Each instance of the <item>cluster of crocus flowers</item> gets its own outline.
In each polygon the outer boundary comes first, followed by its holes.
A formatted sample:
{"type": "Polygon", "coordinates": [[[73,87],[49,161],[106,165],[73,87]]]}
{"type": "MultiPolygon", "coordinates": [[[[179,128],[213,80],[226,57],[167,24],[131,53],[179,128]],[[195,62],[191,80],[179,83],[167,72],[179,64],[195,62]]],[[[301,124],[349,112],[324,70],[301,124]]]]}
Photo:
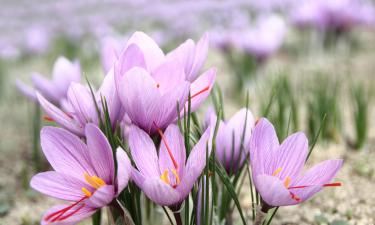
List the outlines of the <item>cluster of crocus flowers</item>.
{"type": "Polygon", "coordinates": [[[129,134],[129,145],[133,159],[137,168],[133,168],[132,178],[139,187],[143,190],[147,197],[157,204],[171,207],[178,208],[188,195],[197,179],[201,174],[207,162],[206,155],[210,155],[211,150],[212,132],[210,127],[205,131],[198,142],[191,151],[186,161],[186,151],[183,137],[178,127],[172,124],[168,126],[164,134],[158,127],[157,130],[161,138],[161,141],[158,153],[152,140],[146,132],[135,126],[132,127],[129,134]]]}
{"type": "Polygon", "coordinates": [[[165,129],[168,125],[176,120],[178,116],[177,107],[179,104],[182,115],[190,97],[192,111],[196,110],[203,101],[207,98],[214,83],[216,75],[216,70],[212,68],[202,74],[198,77],[199,72],[207,55],[208,43],[208,37],[206,34],[196,45],[192,40],[188,40],[177,48],[166,55],[150,37],[141,32],[136,32],[129,39],[124,50],[115,64],[114,69],[115,79],[117,91],[125,112],[129,117],[133,123],[149,133],[156,133],[156,128],[154,122],[160,129],[165,129]]]}
{"type": "Polygon", "coordinates": [[[18,79],[16,82],[16,86],[22,94],[24,94],[29,100],[33,101],[37,101],[36,93],[38,92],[42,94],[47,99],[55,104],[59,105],[66,97],[67,92],[71,83],[74,82],[80,82],[81,76],[81,72],[80,65],[78,61],[72,62],[64,57],[59,57],[56,61],[53,67],[52,76],[52,80],[48,80],[38,73],[34,73],[31,78],[33,83],[34,89],[28,86],[18,79]]]}
{"type": "Polygon", "coordinates": [[[54,170],[37,174],[31,179],[31,187],[46,195],[59,199],[71,202],[70,204],[58,205],[53,207],[44,214],[41,224],[75,224],[84,219],[91,216],[98,209],[110,204],[121,192],[126,187],[131,176],[131,164],[127,155],[123,149],[119,148],[116,150],[117,172],[115,177],[115,163],[112,149],[103,133],[93,124],[88,124],[85,129],[86,143],[82,142],[77,136],[61,128],[45,127],[41,132],[41,142],[43,151],[54,170]]]}
{"type": "Polygon", "coordinates": [[[302,132],[298,132],[289,136],[280,145],[275,130],[271,123],[267,119],[263,118],[257,122],[252,135],[250,143],[250,156],[253,182],[263,201],[263,208],[267,209],[278,206],[296,205],[305,201],[310,198],[324,187],[336,186],[340,186],[342,183],[330,183],[342,165],[342,160],[328,160],[320,163],[303,173],[302,170],[307,159],[308,151],[308,142],[306,137],[302,132]]]}

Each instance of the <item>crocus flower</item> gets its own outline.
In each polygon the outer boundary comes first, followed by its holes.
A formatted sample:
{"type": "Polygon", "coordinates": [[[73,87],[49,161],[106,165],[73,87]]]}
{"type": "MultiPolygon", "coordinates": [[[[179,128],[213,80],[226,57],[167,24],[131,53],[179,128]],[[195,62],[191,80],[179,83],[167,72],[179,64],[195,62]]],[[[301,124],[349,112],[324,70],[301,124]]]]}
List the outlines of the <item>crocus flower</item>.
{"type": "Polygon", "coordinates": [[[105,74],[106,74],[113,68],[114,64],[117,60],[122,48],[122,47],[120,43],[117,39],[110,37],[106,37],[101,40],[100,56],[103,70],[104,70],[105,74]]]}
{"type": "Polygon", "coordinates": [[[55,198],[71,202],[70,204],[64,204],[55,206],[48,210],[43,216],[41,224],[65,224],[63,225],[75,224],[84,219],[91,216],[96,210],[105,206],[112,202],[113,199],[117,197],[126,186],[131,176],[131,164],[127,155],[123,149],[119,148],[116,150],[117,168],[117,175],[115,178],[115,167],[112,149],[103,133],[95,125],[91,124],[86,126],[85,132],[87,140],[87,144],[83,143],[78,137],[63,129],[52,127],[46,127],[41,130],[41,143],[44,154],[54,170],[40,173],[34,176],[30,183],[31,187],[44,194],[55,198]]]}
{"type": "Polygon", "coordinates": [[[131,127],[129,135],[129,145],[133,159],[137,168],[132,170],[132,178],[135,182],[151,200],[160,205],[169,206],[174,206],[178,205],[187,197],[195,182],[202,172],[206,164],[206,153],[210,154],[211,150],[211,131],[209,127],[192,150],[186,162],[186,154],[183,137],[176,125],[170,125],[166,130],[164,135],[159,128],[158,131],[162,140],[159,149],[159,156],[152,140],[147,133],[135,126],[131,127]]]}
{"type": "MultiPolygon", "coordinates": [[[[33,85],[36,91],[40,93],[46,98],[50,101],[56,104],[60,104],[62,100],[66,98],[66,95],[69,87],[72,82],[79,82],[81,74],[80,64],[76,61],[77,62],[71,62],[67,59],[63,57],[59,57],[56,61],[53,67],[52,80],[49,80],[39,74],[35,73],[32,75],[32,79],[33,85]]],[[[25,94],[25,85],[20,81],[15,81],[18,83],[17,86],[20,89],[21,93],[25,94]]],[[[26,97],[30,98],[30,91],[26,91],[26,97]]]]}
{"type": "Polygon", "coordinates": [[[294,205],[306,201],[323,188],[329,186],[340,186],[340,183],[330,183],[342,165],[342,160],[327,160],[320,163],[303,173],[302,170],[308,154],[308,141],[306,137],[302,132],[298,132],[289,136],[280,145],[273,125],[266,119],[262,118],[257,123],[253,131],[250,144],[250,154],[253,182],[263,201],[266,205],[272,207],[279,206],[294,205]]]}
{"type": "Polygon", "coordinates": [[[255,26],[239,35],[237,37],[235,45],[246,52],[254,57],[259,62],[263,62],[276,52],[281,46],[283,43],[287,29],[284,21],[281,17],[274,15],[269,15],[265,16],[260,16],[257,20],[255,26]]]}
{"type": "MultiPolygon", "coordinates": [[[[252,114],[250,110],[244,108],[236,112],[234,116],[227,121],[220,121],[217,134],[216,141],[216,156],[220,163],[226,170],[228,174],[234,174],[240,169],[249,153],[249,144],[252,130],[254,126],[254,119],[252,114]]],[[[211,114],[210,118],[211,122],[215,123],[217,118],[215,114],[211,114]]]]}
{"type": "Polygon", "coordinates": [[[101,100],[101,96],[105,98],[107,103],[110,119],[113,127],[122,119],[123,115],[121,112],[121,106],[114,84],[114,76],[112,69],[105,78],[101,87],[95,94],[95,101],[89,88],[78,83],[72,83],[69,88],[66,99],[62,105],[62,109],[60,109],[47,100],[39,93],[37,95],[40,105],[48,116],[47,119],[54,121],[61,126],[78,135],[84,136],[85,125],[89,123],[94,123],[99,125],[100,120],[96,107],[97,105],[101,113],[102,118],[104,120],[101,100]]]}
{"type": "Polygon", "coordinates": [[[178,103],[182,109],[186,106],[190,90],[191,106],[192,111],[196,110],[203,101],[207,98],[215,80],[216,74],[216,69],[210,69],[196,79],[196,75],[202,65],[207,53],[206,46],[207,38],[206,36],[195,46],[191,40],[184,43],[178,48],[165,56],[163,52],[153,40],[145,34],[141,32],[136,32],[129,40],[124,51],[120,56],[118,61],[115,65],[115,72],[116,88],[125,111],[133,123],[137,125],[149,133],[154,133],[156,130],[152,124],[155,122],[159,128],[165,129],[172,122],[176,120],[178,114],[176,109],[178,103]]]}

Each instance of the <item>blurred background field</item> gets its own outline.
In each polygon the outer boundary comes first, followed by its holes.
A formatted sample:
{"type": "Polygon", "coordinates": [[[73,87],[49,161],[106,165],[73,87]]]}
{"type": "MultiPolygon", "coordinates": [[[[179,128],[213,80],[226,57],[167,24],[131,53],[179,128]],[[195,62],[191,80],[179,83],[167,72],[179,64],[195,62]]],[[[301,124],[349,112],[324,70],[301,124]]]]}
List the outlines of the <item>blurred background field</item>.
{"type": "MultiPolygon", "coordinates": [[[[0,11],[0,113],[0,225],[24,225],[39,224],[42,213],[56,202],[42,196],[29,188],[29,181],[35,170],[32,161],[33,138],[32,134],[35,104],[27,101],[15,87],[16,78],[30,85],[30,74],[36,71],[50,78],[54,61],[61,55],[80,61],[83,73],[95,86],[104,78],[100,55],[101,49],[109,39],[114,43],[125,44],[127,36],[138,30],[146,32],[168,51],[189,38],[196,40],[206,32],[210,34],[210,48],[205,67],[215,66],[218,70],[216,91],[222,90],[226,117],[230,117],[238,109],[244,106],[246,93],[250,96],[249,107],[256,117],[267,116],[276,126],[281,139],[289,132],[303,130],[312,142],[324,120],[324,127],[311,158],[310,165],[328,158],[345,158],[344,166],[337,178],[344,185],[338,188],[326,189],[312,200],[297,206],[280,208],[273,224],[291,224],[368,225],[375,224],[374,208],[375,204],[374,186],[375,182],[375,125],[374,116],[375,78],[375,9],[357,10],[349,6],[355,16],[368,14],[365,22],[361,22],[353,15],[346,13],[344,18],[352,18],[342,27],[320,27],[313,24],[302,26],[296,15],[302,2],[276,0],[260,2],[255,0],[241,1],[145,1],[42,1],[34,2],[22,1],[2,1],[0,11]],[[270,27],[258,29],[260,18],[272,18],[270,27]],[[264,41],[274,36],[276,40],[264,41]]],[[[251,210],[251,202],[245,186],[242,190],[242,203],[248,216],[251,210]]],[[[206,108],[212,103],[210,99],[199,112],[203,121],[206,108]]],[[[337,6],[337,13],[348,9],[337,6]]],[[[338,5],[345,0],[331,0],[338,5]]],[[[309,11],[302,11],[302,15],[308,15],[309,11]]],[[[48,165],[44,165],[44,170],[48,170],[48,165]]]]}

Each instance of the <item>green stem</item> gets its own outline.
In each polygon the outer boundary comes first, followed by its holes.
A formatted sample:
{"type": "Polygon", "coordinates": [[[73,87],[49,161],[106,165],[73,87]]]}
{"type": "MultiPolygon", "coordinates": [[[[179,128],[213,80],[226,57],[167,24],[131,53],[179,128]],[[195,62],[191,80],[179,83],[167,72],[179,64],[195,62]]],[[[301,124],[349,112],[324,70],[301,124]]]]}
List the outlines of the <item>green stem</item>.
{"type": "Polygon", "coordinates": [[[95,211],[95,213],[92,217],[92,225],[100,225],[101,223],[101,209],[99,209],[99,211],[98,209],[96,213],[95,211]]]}
{"type": "Polygon", "coordinates": [[[176,223],[176,225],[182,225],[182,221],[180,212],[175,212],[173,213],[176,223]]]}

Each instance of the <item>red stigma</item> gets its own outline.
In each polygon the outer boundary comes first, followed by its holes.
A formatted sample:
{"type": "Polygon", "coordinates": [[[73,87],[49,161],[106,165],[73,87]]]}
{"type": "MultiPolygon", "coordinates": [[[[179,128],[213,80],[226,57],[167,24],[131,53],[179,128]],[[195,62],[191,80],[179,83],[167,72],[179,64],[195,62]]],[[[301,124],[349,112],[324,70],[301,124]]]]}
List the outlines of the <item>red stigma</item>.
{"type": "Polygon", "coordinates": [[[65,213],[83,201],[89,197],[87,197],[86,196],[69,206],[60,210],[50,214],[43,219],[47,222],[52,222],[61,221],[66,219],[74,215],[75,214],[85,206],[85,204],[84,203],[79,206],[79,207],[68,214],[64,215],[65,213]]]}
{"type": "Polygon", "coordinates": [[[167,150],[169,155],[176,170],[178,169],[178,164],[175,159],[170,148],[164,135],[161,129],[157,126],[155,122],[153,122],[154,126],[156,127],[159,134],[162,139],[163,142],[166,147],[167,150]]]}
{"type": "Polygon", "coordinates": [[[44,120],[48,122],[54,122],[55,120],[47,115],[44,115],[43,117],[43,121],[44,120]]]}
{"type": "MultiPolygon", "coordinates": [[[[324,187],[337,187],[342,186],[342,183],[338,182],[334,183],[330,183],[322,185],[324,187]]],[[[300,186],[294,186],[287,188],[290,189],[300,189],[313,186],[319,186],[317,185],[304,185],[300,186]]]]}
{"type": "Polygon", "coordinates": [[[190,97],[191,99],[203,93],[204,92],[208,91],[210,88],[210,86],[208,86],[206,87],[194,94],[190,97]]]}

